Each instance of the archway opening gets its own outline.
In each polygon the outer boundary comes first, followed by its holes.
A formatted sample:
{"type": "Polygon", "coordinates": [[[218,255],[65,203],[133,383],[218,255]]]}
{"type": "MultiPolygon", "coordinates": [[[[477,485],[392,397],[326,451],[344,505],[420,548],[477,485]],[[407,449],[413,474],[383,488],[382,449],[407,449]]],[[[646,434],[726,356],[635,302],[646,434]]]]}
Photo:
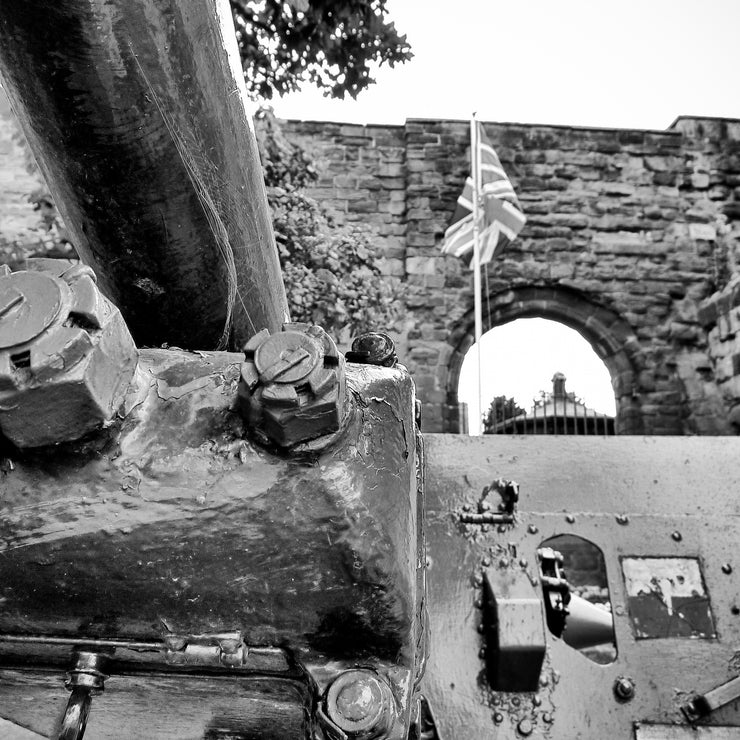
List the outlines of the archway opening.
{"type": "MultiPolygon", "coordinates": [[[[541,318],[522,318],[494,327],[481,338],[482,406],[485,415],[495,398],[511,399],[502,410],[497,409],[496,418],[515,417],[519,411],[529,415],[530,432],[571,433],[590,429],[595,433],[613,433],[616,410],[615,398],[610,371],[585,338],[575,330],[559,322],[541,318]],[[555,424],[547,424],[543,415],[552,406],[554,396],[555,424]],[[566,399],[558,408],[558,395],[563,393],[566,399]],[[537,409],[542,411],[538,427],[537,409]]],[[[476,378],[477,348],[474,344],[465,355],[459,375],[458,400],[467,406],[468,432],[478,434],[482,426],[477,414],[477,382],[476,378]]],[[[522,425],[513,431],[524,431],[522,425]]]]}

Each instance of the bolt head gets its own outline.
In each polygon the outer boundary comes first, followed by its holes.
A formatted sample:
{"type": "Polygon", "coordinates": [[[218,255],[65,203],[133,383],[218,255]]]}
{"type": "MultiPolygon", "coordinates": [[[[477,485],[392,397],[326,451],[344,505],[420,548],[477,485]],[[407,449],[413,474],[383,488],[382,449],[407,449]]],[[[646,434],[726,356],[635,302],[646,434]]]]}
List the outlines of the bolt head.
{"type": "MultiPolygon", "coordinates": [[[[60,260],[55,272],[23,271],[0,277],[0,427],[4,435],[22,449],[76,440],[112,419],[122,403],[137,366],[137,350],[120,313],[97,289],[91,271],[83,266],[69,267],[69,262],[60,260]]],[[[56,261],[44,260],[44,269],[51,269],[56,261]]]]}
{"type": "Polygon", "coordinates": [[[380,332],[368,332],[359,336],[353,340],[351,351],[348,355],[348,361],[388,367],[392,367],[396,364],[397,359],[394,342],[388,335],[380,332]]]}
{"type": "Polygon", "coordinates": [[[262,442],[269,441],[283,448],[288,448],[338,432],[344,419],[346,395],[343,362],[332,340],[320,327],[286,323],[282,332],[270,335],[266,330],[251,338],[245,347],[245,361],[242,366],[238,395],[240,410],[249,427],[262,442]]]}
{"type": "Polygon", "coordinates": [[[392,720],[392,697],[390,689],[382,679],[370,670],[349,670],[339,676],[328,689],[325,703],[327,716],[344,732],[353,737],[367,737],[374,736],[388,729],[392,720]]]}
{"type": "Polygon", "coordinates": [[[613,688],[614,694],[618,701],[625,702],[629,701],[635,697],[635,684],[631,679],[624,677],[620,677],[616,679],[613,688]]]}

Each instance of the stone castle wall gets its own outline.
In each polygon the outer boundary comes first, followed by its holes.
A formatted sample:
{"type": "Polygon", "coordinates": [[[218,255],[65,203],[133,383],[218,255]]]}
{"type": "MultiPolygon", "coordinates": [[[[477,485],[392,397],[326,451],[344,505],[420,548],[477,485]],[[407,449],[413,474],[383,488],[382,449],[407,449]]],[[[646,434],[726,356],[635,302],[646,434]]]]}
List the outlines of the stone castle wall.
{"type": "MultiPolygon", "coordinates": [[[[617,402],[620,433],[674,434],[732,434],[732,410],[740,395],[728,379],[740,373],[740,352],[727,359],[727,341],[706,322],[706,304],[732,281],[740,256],[740,121],[681,118],[667,131],[618,130],[513,124],[485,124],[486,131],[519,195],[529,221],[515,243],[488,269],[484,329],[521,317],[539,316],[563,321],[586,337],[610,370],[617,402]]],[[[385,256],[385,273],[402,283],[407,315],[393,328],[402,360],[411,368],[424,404],[424,428],[428,431],[457,431],[456,389],[462,358],[473,341],[472,275],[460,260],[440,254],[439,247],[469,168],[468,122],[411,119],[403,126],[361,126],[319,122],[288,122],[289,135],[315,155],[322,175],[311,194],[334,211],[338,220],[365,223],[385,256]]]]}

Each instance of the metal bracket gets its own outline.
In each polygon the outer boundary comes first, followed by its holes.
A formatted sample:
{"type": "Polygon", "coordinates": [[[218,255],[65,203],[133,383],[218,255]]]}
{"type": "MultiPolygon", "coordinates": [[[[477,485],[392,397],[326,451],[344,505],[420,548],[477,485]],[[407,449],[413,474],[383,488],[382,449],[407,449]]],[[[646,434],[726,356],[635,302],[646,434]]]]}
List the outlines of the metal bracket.
{"type": "Polygon", "coordinates": [[[715,710],[720,708],[740,698],[740,675],[701,695],[695,696],[681,707],[681,710],[687,720],[692,723],[706,716],[715,710]]]}

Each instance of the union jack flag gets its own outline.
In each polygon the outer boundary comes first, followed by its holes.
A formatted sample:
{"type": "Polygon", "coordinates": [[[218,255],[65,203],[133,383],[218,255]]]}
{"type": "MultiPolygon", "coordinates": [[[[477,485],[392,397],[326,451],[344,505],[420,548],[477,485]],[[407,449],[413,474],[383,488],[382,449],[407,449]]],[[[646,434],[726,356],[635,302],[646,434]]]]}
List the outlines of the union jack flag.
{"type": "MultiPolygon", "coordinates": [[[[477,129],[480,169],[480,196],[481,200],[479,232],[480,242],[480,264],[485,264],[498,255],[518,235],[526,221],[517,197],[496,153],[486,135],[479,121],[477,129]]],[[[457,206],[452,223],[446,231],[442,248],[443,253],[461,257],[473,250],[473,209],[474,183],[472,177],[467,177],[463,191],[457,201],[457,206]]]]}

